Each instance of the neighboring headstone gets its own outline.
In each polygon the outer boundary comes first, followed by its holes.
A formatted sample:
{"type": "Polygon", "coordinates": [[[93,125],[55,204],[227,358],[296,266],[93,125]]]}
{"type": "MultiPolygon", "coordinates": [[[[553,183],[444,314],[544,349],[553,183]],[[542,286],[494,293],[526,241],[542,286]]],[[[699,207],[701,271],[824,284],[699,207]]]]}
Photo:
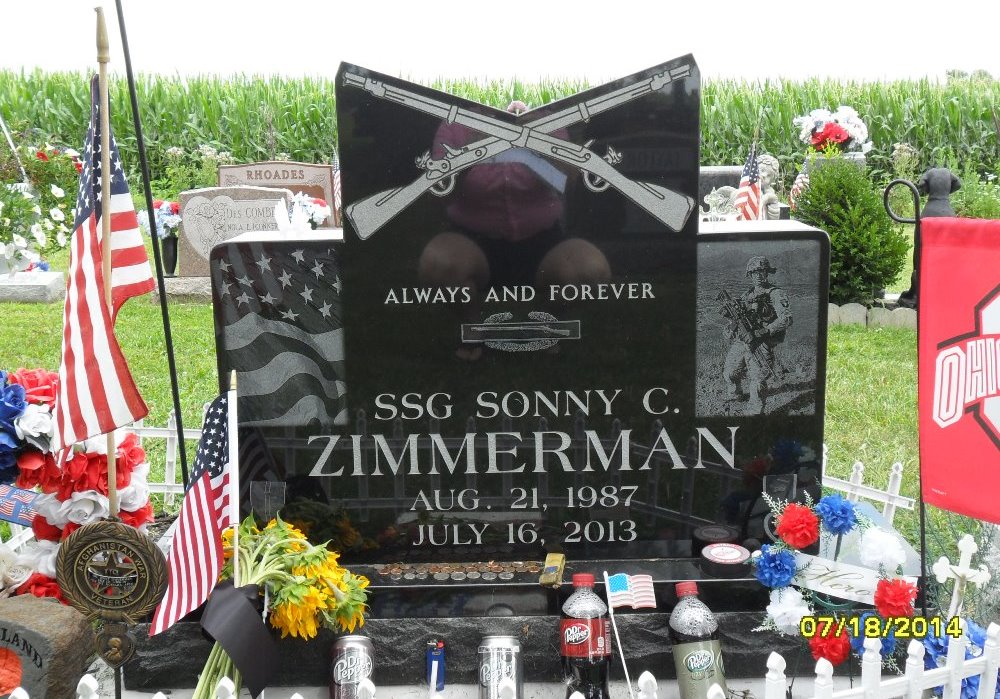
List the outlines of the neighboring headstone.
{"type": "Polygon", "coordinates": [[[6,695],[20,684],[32,699],[74,699],[77,682],[87,667],[94,650],[94,642],[91,627],[81,613],[50,598],[40,598],[29,594],[0,600],[0,673],[0,695],[6,695]]]}
{"type": "Polygon", "coordinates": [[[841,324],[846,325],[867,325],[868,314],[868,310],[864,305],[857,303],[848,303],[841,306],[839,314],[841,324]]]}
{"type": "Polygon", "coordinates": [[[37,303],[51,303],[62,299],[65,295],[66,285],[65,275],[61,272],[53,272],[34,271],[30,272],[18,272],[13,275],[5,274],[0,274],[0,302],[37,303]]]}
{"type": "MultiPolygon", "coordinates": [[[[291,190],[293,194],[303,192],[311,197],[323,199],[333,212],[335,204],[334,179],[334,167],[328,164],[314,164],[284,161],[268,161],[237,165],[224,165],[219,167],[219,186],[256,186],[284,188],[291,190]]],[[[332,214],[322,228],[332,228],[339,225],[332,214]]]]}
{"type": "Polygon", "coordinates": [[[209,277],[208,257],[214,246],[247,231],[278,230],[274,215],[275,208],[283,199],[288,206],[291,202],[292,192],[288,190],[264,187],[221,187],[182,191],[179,196],[182,221],[179,234],[178,276],[209,277]]]}
{"type": "MultiPolygon", "coordinates": [[[[552,600],[536,583],[546,552],[563,551],[569,573],[621,569],[652,574],[658,582],[705,578],[691,554],[696,530],[711,524],[742,541],[761,521],[746,521],[760,502],[761,475],[769,471],[796,479],[798,489],[818,497],[823,434],[828,237],[796,222],[747,222],[698,234],[699,83],[697,65],[687,56],[517,116],[351,65],[342,65],[337,79],[341,158],[345,172],[343,244],[308,235],[244,237],[217,247],[210,257],[220,373],[239,372],[241,425],[267,445],[266,458],[240,464],[244,484],[276,479],[287,484],[281,515],[340,551],[344,562],[371,577],[375,616],[477,616],[548,613],[552,600]],[[730,382],[755,395],[726,399],[730,382]],[[517,585],[517,594],[497,595],[495,587],[517,585]]],[[[726,604],[760,609],[752,594],[738,596],[726,580],[726,604]]]]}

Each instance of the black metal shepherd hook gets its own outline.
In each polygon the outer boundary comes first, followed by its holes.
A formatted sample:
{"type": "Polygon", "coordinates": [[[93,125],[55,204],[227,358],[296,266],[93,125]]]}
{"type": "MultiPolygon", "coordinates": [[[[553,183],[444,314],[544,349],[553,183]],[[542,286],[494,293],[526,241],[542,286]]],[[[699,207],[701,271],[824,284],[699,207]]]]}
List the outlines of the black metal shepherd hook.
{"type": "Polygon", "coordinates": [[[914,224],[914,243],[913,272],[911,276],[911,284],[909,289],[901,294],[899,301],[900,305],[915,308],[917,304],[917,294],[919,271],[919,265],[921,245],[921,232],[920,193],[915,183],[905,179],[895,179],[888,184],[883,193],[883,200],[884,206],[890,218],[897,223],[914,224]],[[902,185],[908,187],[913,196],[914,218],[904,218],[895,213],[891,207],[889,200],[892,187],[902,185]]]}

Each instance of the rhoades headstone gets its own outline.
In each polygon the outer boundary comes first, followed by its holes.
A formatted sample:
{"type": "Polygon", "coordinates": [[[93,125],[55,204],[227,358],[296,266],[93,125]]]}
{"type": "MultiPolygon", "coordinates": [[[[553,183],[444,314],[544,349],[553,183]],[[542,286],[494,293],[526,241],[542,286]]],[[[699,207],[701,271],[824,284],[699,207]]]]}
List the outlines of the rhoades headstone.
{"type": "MultiPolygon", "coordinates": [[[[237,165],[224,165],[219,167],[219,186],[257,186],[286,188],[295,193],[302,192],[314,198],[322,198],[333,210],[335,199],[334,186],[334,168],[328,164],[314,164],[286,161],[268,161],[237,165]]],[[[323,227],[332,227],[336,224],[332,216],[323,227]]]]}
{"type": "Polygon", "coordinates": [[[178,276],[209,277],[208,257],[214,245],[248,231],[278,230],[273,209],[283,200],[290,206],[292,194],[289,190],[264,187],[221,187],[197,189],[181,192],[179,196],[182,221],[179,238],[178,276]]]}
{"type": "Polygon", "coordinates": [[[546,613],[547,597],[536,581],[546,552],[565,552],[570,571],[651,573],[658,582],[714,577],[698,570],[699,548],[709,535],[738,541],[763,535],[763,478],[786,474],[789,487],[818,495],[823,434],[828,240],[824,233],[785,221],[698,233],[699,72],[692,56],[686,56],[517,116],[345,63],[339,68],[337,98],[344,185],[344,241],[249,236],[215,248],[211,261],[220,377],[239,372],[241,444],[263,444],[240,462],[243,482],[286,482],[284,516],[342,552],[342,560],[371,574],[374,587],[424,586],[419,596],[393,597],[381,591],[371,599],[377,616],[498,614],[493,601],[472,594],[435,596],[427,586],[519,585],[518,594],[500,600],[515,613],[546,613]]]}

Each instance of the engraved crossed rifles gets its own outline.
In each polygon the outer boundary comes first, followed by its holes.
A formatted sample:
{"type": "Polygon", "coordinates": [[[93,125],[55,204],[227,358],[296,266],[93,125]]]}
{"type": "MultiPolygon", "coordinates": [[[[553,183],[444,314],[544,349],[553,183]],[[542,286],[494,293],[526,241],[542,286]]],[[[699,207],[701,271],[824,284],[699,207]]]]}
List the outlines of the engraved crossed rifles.
{"type": "Polygon", "coordinates": [[[425,172],[409,184],[373,195],[347,205],[345,212],[361,239],[368,238],[428,190],[438,196],[445,196],[453,190],[457,173],[513,148],[524,148],[575,167],[583,172],[584,183],[591,191],[600,192],[611,186],[676,232],[683,227],[694,207],[692,198],[659,185],[631,180],[614,168],[622,158],[612,148],[603,158],[589,148],[592,141],[580,145],[550,135],[555,132],[659,90],[676,80],[690,76],[690,65],[685,64],[654,75],[639,82],[577,104],[520,126],[473,112],[452,104],[387,85],[383,82],[348,72],[344,76],[345,85],[364,89],[372,95],[483,133],[488,137],[459,148],[445,147],[447,155],[435,161],[427,151],[416,163],[425,172]]]}

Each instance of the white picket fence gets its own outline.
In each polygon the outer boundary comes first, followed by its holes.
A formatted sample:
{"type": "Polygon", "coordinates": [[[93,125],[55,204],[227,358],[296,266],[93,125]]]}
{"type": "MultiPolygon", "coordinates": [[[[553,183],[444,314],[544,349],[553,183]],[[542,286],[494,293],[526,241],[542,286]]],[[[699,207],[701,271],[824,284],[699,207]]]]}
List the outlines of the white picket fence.
{"type": "MultiPolygon", "coordinates": [[[[925,648],[920,641],[910,640],[904,672],[901,676],[883,677],[880,650],[882,641],[877,638],[865,639],[861,665],[861,681],[857,687],[833,691],[833,666],[827,659],[820,659],[815,666],[815,681],[809,699],[886,699],[898,697],[909,699],[921,699],[926,691],[941,686],[943,699],[960,699],[962,695],[962,680],[972,677],[979,677],[978,693],[969,695],[982,699],[993,699],[996,690],[998,670],[1000,666],[1000,625],[992,622],[988,628],[984,651],[978,656],[966,660],[965,656],[969,641],[965,635],[949,642],[946,663],[942,666],[926,671],[924,667],[925,648]]],[[[764,699],[786,699],[787,683],[785,672],[786,662],[780,654],[772,652],[767,662],[764,699]]],[[[718,685],[713,685],[708,694],[708,699],[728,699],[718,685]]]]}

